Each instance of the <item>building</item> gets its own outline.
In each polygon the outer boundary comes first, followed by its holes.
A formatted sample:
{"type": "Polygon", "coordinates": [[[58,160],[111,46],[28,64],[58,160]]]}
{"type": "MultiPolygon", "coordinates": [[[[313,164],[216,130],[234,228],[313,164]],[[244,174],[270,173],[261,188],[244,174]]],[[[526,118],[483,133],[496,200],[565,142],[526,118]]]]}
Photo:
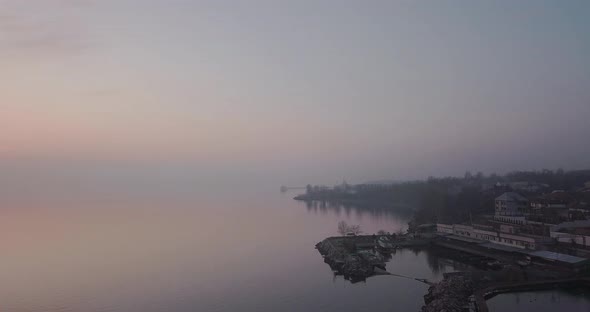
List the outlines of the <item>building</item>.
{"type": "Polygon", "coordinates": [[[524,197],[517,193],[513,192],[506,192],[499,196],[495,200],[495,211],[494,220],[496,221],[517,224],[523,225],[526,224],[526,221],[524,213],[528,210],[528,200],[524,197]]]}
{"type": "Polygon", "coordinates": [[[437,224],[437,232],[440,234],[451,238],[456,237],[460,239],[465,238],[475,240],[482,242],[489,242],[494,244],[508,246],[522,249],[535,250],[539,245],[548,241],[548,238],[530,235],[505,233],[496,230],[491,227],[487,226],[455,224],[451,225],[445,224],[437,224]]]}
{"type": "Polygon", "coordinates": [[[453,225],[439,223],[436,224],[436,229],[437,233],[452,234],[454,233],[453,225]]]}
{"type": "Polygon", "coordinates": [[[437,229],[438,235],[444,237],[444,240],[452,240],[462,244],[468,244],[473,248],[479,248],[483,251],[490,251],[513,255],[522,258],[526,257],[531,260],[533,264],[548,265],[563,268],[568,268],[577,272],[590,270],[590,259],[587,257],[582,257],[545,250],[539,250],[541,244],[549,243],[552,239],[548,237],[525,235],[520,234],[516,235],[495,231],[488,226],[481,228],[477,225],[471,226],[459,224],[437,224],[437,229]]]}
{"type": "Polygon", "coordinates": [[[512,182],[508,184],[512,190],[528,193],[538,193],[545,190],[549,189],[549,185],[545,184],[527,181],[522,181],[520,182],[512,182]]]}
{"type": "Polygon", "coordinates": [[[555,252],[547,251],[534,251],[528,253],[534,263],[549,265],[557,265],[562,267],[566,267],[574,270],[577,272],[583,271],[587,271],[590,263],[590,259],[555,252]]]}
{"type": "Polygon", "coordinates": [[[576,205],[576,200],[574,196],[564,191],[552,191],[554,192],[532,199],[529,204],[529,208],[527,214],[527,219],[535,221],[553,224],[557,224],[572,219],[572,214],[569,210],[576,205]]]}
{"type": "Polygon", "coordinates": [[[590,247],[590,220],[577,220],[579,221],[567,222],[561,223],[557,225],[551,227],[550,237],[554,239],[559,243],[566,244],[588,248],[590,247]]]}

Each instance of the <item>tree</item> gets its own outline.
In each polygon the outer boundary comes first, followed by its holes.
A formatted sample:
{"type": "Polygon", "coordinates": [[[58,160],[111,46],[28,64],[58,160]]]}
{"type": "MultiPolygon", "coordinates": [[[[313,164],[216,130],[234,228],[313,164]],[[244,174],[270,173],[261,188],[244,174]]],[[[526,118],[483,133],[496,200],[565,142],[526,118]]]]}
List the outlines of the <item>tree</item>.
{"type": "Polygon", "coordinates": [[[343,236],[347,234],[349,225],[344,221],[340,221],[338,224],[338,233],[343,236]]]}
{"type": "Polygon", "coordinates": [[[338,233],[343,236],[349,233],[351,233],[355,235],[362,233],[361,228],[360,230],[360,225],[349,225],[344,221],[340,221],[338,224],[338,233]]]}
{"type": "Polygon", "coordinates": [[[348,229],[348,233],[352,233],[356,235],[357,235],[363,232],[361,231],[360,226],[360,225],[350,225],[348,229]]]}
{"type": "Polygon", "coordinates": [[[387,232],[384,230],[379,230],[377,233],[377,235],[387,235],[387,232]]]}

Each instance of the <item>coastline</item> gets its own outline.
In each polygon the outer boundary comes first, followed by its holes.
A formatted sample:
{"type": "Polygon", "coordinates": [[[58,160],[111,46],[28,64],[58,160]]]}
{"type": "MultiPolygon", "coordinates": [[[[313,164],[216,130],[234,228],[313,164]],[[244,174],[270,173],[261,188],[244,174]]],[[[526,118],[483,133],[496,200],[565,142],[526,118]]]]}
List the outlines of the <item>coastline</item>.
{"type": "Polygon", "coordinates": [[[423,312],[437,312],[443,309],[450,311],[488,311],[485,301],[497,294],[527,290],[552,289],[567,286],[578,285],[582,287],[590,287],[590,276],[577,276],[575,271],[562,268],[558,270],[552,270],[545,266],[538,264],[534,264],[529,267],[522,267],[517,264],[517,257],[510,258],[497,251],[483,251],[464,247],[461,243],[445,242],[441,243],[438,236],[416,236],[412,234],[406,234],[389,241],[387,248],[380,247],[379,241],[390,235],[370,235],[331,237],[325,239],[316,245],[325,262],[330,265],[333,271],[354,283],[376,275],[390,274],[385,269],[387,255],[396,249],[409,248],[429,249],[434,248],[442,251],[449,256],[465,260],[461,262],[482,268],[476,271],[462,271],[444,274],[444,279],[436,283],[416,278],[408,277],[431,285],[424,297],[423,312]],[[490,260],[500,259],[505,263],[501,268],[489,267],[490,260]]]}

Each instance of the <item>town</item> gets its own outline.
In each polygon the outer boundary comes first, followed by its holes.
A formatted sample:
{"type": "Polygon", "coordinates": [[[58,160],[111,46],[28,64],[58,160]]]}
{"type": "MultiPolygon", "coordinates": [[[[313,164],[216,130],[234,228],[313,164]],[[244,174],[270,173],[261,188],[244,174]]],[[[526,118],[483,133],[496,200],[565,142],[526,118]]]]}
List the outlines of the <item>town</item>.
{"type": "Polygon", "coordinates": [[[590,257],[590,171],[584,170],[567,172],[546,170],[542,172],[518,172],[499,177],[495,175],[486,177],[479,173],[475,176],[467,172],[464,178],[430,178],[426,181],[422,181],[393,184],[372,184],[350,185],[345,182],[332,188],[320,186],[308,186],[306,193],[294,198],[298,200],[336,202],[344,205],[363,204],[386,205],[396,203],[392,209],[397,209],[401,206],[412,210],[414,215],[409,225],[408,232],[414,232],[429,228],[448,239],[505,250],[511,248],[527,253],[542,251],[548,256],[560,254],[584,258],[590,257]],[[531,180],[517,180],[524,177],[531,180]]]}
{"type": "Polygon", "coordinates": [[[475,311],[487,311],[485,300],[499,293],[531,289],[542,289],[554,287],[587,287],[589,283],[590,263],[590,179],[586,180],[588,172],[545,172],[539,173],[518,173],[511,176],[533,175],[534,179],[522,181],[510,181],[510,175],[502,177],[502,181],[493,181],[482,175],[476,178],[469,174],[462,178],[430,179],[424,182],[403,183],[398,185],[369,185],[353,186],[343,183],[333,188],[307,186],[307,193],[295,198],[299,200],[330,200],[342,203],[369,201],[371,193],[373,203],[379,202],[375,198],[383,199],[395,194],[407,200],[422,196],[434,197],[439,200],[423,199],[422,203],[440,203],[432,206],[419,205],[406,233],[391,234],[385,231],[371,235],[361,235],[358,227],[352,226],[353,231],[345,232],[339,227],[340,236],[330,237],[319,243],[316,247],[333,270],[354,282],[363,280],[371,276],[389,274],[385,267],[390,254],[401,248],[435,248],[453,257],[463,260],[480,269],[476,271],[448,273],[442,282],[434,283],[426,280],[414,279],[431,285],[422,311],[439,311],[442,306],[454,306],[456,310],[475,311]],[[550,180],[559,175],[560,189],[552,188],[556,184],[538,182],[539,174],[550,180]],[[455,207],[448,203],[458,203],[455,207]],[[466,203],[474,204],[470,208],[466,203]],[[454,207],[457,211],[450,213],[454,207]]]}
{"type": "MultiPolygon", "coordinates": [[[[480,215],[469,222],[453,224],[436,223],[436,234],[450,240],[454,240],[481,247],[486,249],[519,253],[526,257],[532,257],[576,267],[583,265],[590,256],[590,220],[580,218],[588,215],[586,203],[577,201],[574,195],[561,190],[556,190],[544,195],[528,199],[515,192],[506,192],[495,199],[495,213],[491,215],[480,215]]],[[[583,195],[590,194],[590,188],[579,191],[583,195]]]]}

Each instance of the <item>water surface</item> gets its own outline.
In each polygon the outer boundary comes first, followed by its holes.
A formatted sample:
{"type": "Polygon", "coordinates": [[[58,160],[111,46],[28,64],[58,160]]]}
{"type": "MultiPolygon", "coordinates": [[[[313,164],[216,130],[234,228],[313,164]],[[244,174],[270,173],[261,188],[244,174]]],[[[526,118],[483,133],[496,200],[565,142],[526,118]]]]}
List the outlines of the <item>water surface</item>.
{"type": "MultiPolygon", "coordinates": [[[[313,246],[324,238],[336,234],[337,223],[341,220],[360,225],[365,232],[373,233],[380,229],[395,232],[406,227],[408,216],[381,209],[362,209],[320,205],[308,205],[292,200],[293,193],[282,194],[272,189],[263,192],[187,193],[154,193],[124,196],[107,196],[103,194],[88,196],[31,197],[4,201],[0,217],[0,243],[2,247],[2,264],[0,268],[0,304],[3,311],[91,311],[143,312],[156,311],[389,311],[418,311],[428,286],[409,279],[387,276],[373,277],[363,283],[351,284],[333,273],[313,246]]],[[[404,250],[395,255],[387,266],[389,272],[423,278],[440,279],[443,272],[454,270],[457,264],[428,252],[404,250]]]]}
{"type": "Polygon", "coordinates": [[[590,290],[586,289],[561,289],[559,290],[554,290],[527,292],[520,292],[501,294],[487,300],[488,309],[492,312],[515,312],[524,311],[547,312],[563,311],[572,312],[590,312],[590,290]]]}

